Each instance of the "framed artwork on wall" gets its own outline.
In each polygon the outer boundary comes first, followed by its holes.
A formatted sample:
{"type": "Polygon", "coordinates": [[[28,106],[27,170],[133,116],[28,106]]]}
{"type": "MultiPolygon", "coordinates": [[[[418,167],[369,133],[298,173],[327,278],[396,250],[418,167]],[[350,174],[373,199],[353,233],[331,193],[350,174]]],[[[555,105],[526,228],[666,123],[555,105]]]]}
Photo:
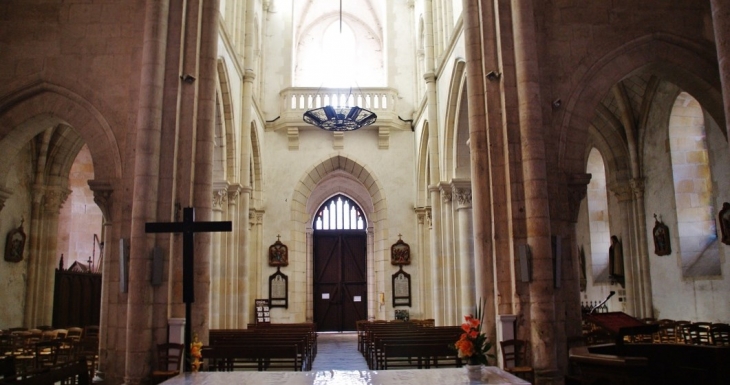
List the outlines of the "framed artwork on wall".
{"type": "Polygon", "coordinates": [[[26,239],[26,235],[23,230],[23,219],[21,219],[21,223],[19,227],[10,231],[7,235],[6,242],[4,259],[9,262],[18,262],[22,261],[23,257],[24,247],[26,239]]]}

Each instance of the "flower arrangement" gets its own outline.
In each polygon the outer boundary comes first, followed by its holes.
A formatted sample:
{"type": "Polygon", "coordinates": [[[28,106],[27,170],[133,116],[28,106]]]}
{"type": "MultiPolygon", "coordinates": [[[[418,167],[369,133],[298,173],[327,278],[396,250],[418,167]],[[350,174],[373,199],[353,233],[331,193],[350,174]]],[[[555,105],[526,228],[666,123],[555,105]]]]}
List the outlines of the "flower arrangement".
{"type": "Polygon", "coordinates": [[[458,357],[467,359],[469,365],[479,365],[477,364],[489,365],[489,358],[494,358],[494,355],[489,353],[492,347],[487,335],[482,332],[483,316],[483,302],[477,306],[475,315],[465,315],[465,322],[460,326],[464,332],[461,334],[460,339],[450,346],[458,352],[458,357]]]}

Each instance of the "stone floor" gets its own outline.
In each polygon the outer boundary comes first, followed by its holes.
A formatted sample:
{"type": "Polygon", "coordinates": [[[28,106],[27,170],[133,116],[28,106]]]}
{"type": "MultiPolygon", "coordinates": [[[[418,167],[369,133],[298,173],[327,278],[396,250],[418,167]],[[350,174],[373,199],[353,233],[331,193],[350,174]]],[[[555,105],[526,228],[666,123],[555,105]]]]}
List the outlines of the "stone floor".
{"type": "Polygon", "coordinates": [[[312,365],[312,371],[333,370],[368,370],[367,364],[363,356],[357,349],[357,333],[353,332],[349,333],[319,333],[317,341],[317,354],[312,365]]]}

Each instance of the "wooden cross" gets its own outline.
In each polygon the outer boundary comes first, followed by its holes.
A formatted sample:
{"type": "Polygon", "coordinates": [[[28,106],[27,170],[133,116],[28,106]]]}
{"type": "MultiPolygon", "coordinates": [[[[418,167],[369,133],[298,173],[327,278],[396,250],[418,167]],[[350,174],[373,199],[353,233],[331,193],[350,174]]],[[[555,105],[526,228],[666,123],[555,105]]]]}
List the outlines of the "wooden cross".
{"type": "MultiPolygon", "coordinates": [[[[194,208],[188,207],[183,209],[183,222],[164,222],[145,223],[145,233],[183,233],[183,301],[186,305],[186,317],[184,342],[185,350],[184,348],[185,356],[189,355],[188,349],[191,339],[191,305],[194,301],[194,234],[197,232],[228,232],[232,231],[232,224],[230,221],[208,222],[195,222],[194,208]]],[[[189,365],[186,365],[186,370],[189,370],[189,365]]]]}

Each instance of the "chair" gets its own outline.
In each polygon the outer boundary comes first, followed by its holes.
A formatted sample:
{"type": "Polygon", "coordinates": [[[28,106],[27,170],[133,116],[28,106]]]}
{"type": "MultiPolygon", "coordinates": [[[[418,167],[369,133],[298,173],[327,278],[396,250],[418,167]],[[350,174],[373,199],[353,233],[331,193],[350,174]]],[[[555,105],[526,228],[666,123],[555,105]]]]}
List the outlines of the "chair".
{"type": "Polygon", "coordinates": [[[152,371],[152,380],[153,384],[158,384],[166,380],[175,376],[180,373],[181,368],[184,345],[177,343],[165,343],[157,345],[157,370],[152,371]]]}
{"type": "Polygon", "coordinates": [[[56,340],[50,340],[46,341],[38,341],[35,345],[35,365],[36,369],[50,368],[56,365],[58,361],[58,351],[60,347],[60,341],[56,340]]]}
{"type": "Polygon", "coordinates": [[[730,325],[726,324],[713,324],[711,327],[710,332],[712,336],[712,340],[714,345],[723,346],[730,346],[730,325]]]}
{"type": "Polygon", "coordinates": [[[96,365],[98,358],[99,342],[97,337],[83,337],[77,345],[77,352],[76,350],[77,357],[85,357],[90,378],[94,378],[96,365]]]}
{"type": "Polygon", "coordinates": [[[68,332],[66,336],[68,338],[70,338],[78,342],[80,340],[83,333],[83,329],[79,327],[71,327],[67,329],[68,332]]]}
{"type": "Polygon", "coordinates": [[[94,337],[98,338],[99,334],[99,326],[97,325],[91,325],[84,327],[82,338],[90,337],[94,337]]]}
{"type": "Polygon", "coordinates": [[[677,343],[677,329],[674,321],[668,322],[660,323],[659,330],[659,343],[677,343]]]}
{"type": "Polygon", "coordinates": [[[526,342],[522,340],[513,339],[509,340],[500,341],[500,348],[504,366],[504,370],[528,381],[534,382],[534,369],[530,366],[526,366],[526,342]],[[525,378],[525,376],[529,376],[529,378],[525,378]]]}

